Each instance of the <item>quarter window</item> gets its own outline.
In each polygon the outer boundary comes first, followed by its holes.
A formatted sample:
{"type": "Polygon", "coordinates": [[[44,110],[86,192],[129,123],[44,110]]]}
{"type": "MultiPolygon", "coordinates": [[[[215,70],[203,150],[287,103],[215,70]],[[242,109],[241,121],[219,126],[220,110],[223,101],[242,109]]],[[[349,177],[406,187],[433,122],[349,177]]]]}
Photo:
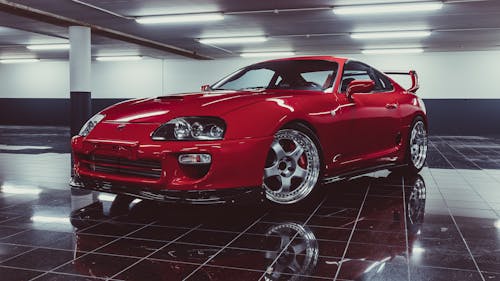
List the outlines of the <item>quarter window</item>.
{"type": "Polygon", "coordinates": [[[356,80],[370,80],[374,81],[375,85],[373,92],[383,92],[392,90],[392,85],[387,77],[381,73],[367,65],[354,61],[350,61],[344,66],[344,70],[340,87],[340,92],[345,93],[350,82],[356,80]]]}

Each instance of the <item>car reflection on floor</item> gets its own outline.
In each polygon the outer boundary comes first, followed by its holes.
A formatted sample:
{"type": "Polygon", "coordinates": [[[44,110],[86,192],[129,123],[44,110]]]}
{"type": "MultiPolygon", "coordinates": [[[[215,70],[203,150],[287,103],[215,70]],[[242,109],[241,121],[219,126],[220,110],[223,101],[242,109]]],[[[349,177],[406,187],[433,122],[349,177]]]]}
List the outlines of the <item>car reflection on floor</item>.
{"type": "Polygon", "coordinates": [[[101,200],[72,212],[71,222],[77,228],[75,256],[72,273],[82,275],[130,280],[241,280],[309,280],[309,276],[356,280],[383,280],[386,264],[405,264],[407,255],[414,249],[413,242],[420,232],[424,217],[426,187],[423,179],[420,175],[406,176],[390,174],[382,177],[366,176],[333,185],[316,201],[294,209],[248,206],[175,206],[106,195],[99,195],[101,200]],[[117,270],[116,267],[104,262],[96,262],[94,252],[121,258],[134,258],[135,262],[117,270]]]}

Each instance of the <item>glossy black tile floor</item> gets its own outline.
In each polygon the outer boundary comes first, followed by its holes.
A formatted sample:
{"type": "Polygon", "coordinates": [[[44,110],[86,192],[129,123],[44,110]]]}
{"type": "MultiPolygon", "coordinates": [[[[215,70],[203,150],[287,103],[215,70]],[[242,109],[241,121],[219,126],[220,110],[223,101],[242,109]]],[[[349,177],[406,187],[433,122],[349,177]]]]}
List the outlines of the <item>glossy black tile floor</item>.
{"type": "Polygon", "coordinates": [[[417,176],[400,176],[383,171],[328,186],[325,196],[310,204],[293,210],[260,206],[228,206],[206,207],[164,205],[137,200],[130,204],[111,195],[72,190],[66,185],[71,171],[67,129],[57,128],[0,127],[0,281],[31,280],[306,280],[427,280],[431,281],[472,280],[500,280],[500,137],[432,137],[427,167],[417,176]]]}

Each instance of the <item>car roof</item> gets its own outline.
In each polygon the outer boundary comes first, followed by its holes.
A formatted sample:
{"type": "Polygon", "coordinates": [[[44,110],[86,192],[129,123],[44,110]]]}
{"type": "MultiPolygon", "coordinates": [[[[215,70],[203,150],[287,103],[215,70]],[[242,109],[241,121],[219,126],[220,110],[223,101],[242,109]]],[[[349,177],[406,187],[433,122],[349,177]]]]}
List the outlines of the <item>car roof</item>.
{"type": "Polygon", "coordinates": [[[282,58],[265,61],[264,62],[282,61],[293,60],[320,60],[333,61],[341,63],[345,62],[349,60],[348,58],[337,57],[333,56],[299,56],[297,57],[292,57],[282,58]]]}

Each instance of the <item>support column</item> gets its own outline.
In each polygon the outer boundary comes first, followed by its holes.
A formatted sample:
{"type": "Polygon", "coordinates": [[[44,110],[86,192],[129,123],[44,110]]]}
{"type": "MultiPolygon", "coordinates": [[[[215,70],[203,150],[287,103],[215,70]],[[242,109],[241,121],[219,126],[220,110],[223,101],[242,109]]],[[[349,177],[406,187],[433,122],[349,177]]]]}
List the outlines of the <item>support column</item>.
{"type": "MultiPolygon", "coordinates": [[[[70,54],[70,121],[71,136],[77,135],[82,126],[91,116],[91,32],[89,27],[77,26],[69,26],[70,54]]],[[[89,190],[80,190],[75,188],[71,188],[72,206],[72,211],[94,202],[95,200],[93,192],[89,190]]],[[[74,176],[74,171],[71,167],[71,176],[74,176]]],[[[73,167],[73,154],[71,157],[71,164],[73,167]]]]}
{"type": "Polygon", "coordinates": [[[70,53],[70,120],[71,136],[76,136],[83,125],[91,116],[91,33],[89,27],[77,26],[69,26],[70,53]]]}

